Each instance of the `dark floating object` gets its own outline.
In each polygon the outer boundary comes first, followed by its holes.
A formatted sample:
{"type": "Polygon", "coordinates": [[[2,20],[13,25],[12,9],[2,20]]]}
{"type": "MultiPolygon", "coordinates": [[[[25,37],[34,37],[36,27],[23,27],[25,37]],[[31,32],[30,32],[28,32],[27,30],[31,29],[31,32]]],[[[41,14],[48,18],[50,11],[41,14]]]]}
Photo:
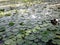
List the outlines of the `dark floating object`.
{"type": "Polygon", "coordinates": [[[51,23],[54,25],[56,25],[58,23],[58,19],[54,19],[50,21],[52,22],[51,23]]]}

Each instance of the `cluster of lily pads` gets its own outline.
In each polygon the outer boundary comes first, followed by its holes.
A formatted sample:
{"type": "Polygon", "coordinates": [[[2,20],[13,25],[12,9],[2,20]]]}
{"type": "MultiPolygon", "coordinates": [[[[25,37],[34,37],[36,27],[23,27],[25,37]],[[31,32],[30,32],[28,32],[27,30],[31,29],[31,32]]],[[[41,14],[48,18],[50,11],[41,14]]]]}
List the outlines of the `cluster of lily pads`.
{"type": "MultiPolygon", "coordinates": [[[[60,33],[60,25],[55,25],[55,26],[50,23],[51,18],[53,18],[55,16],[54,13],[57,14],[52,10],[54,9],[50,9],[46,6],[48,6],[46,2],[45,4],[41,3],[43,4],[35,4],[34,6],[34,4],[26,9],[27,8],[22,8],[22,10],[19,6],[19,10],[17,10],[14,14],[12,11],[10,15],[10,13],[5,15],[4,17],[0,18],[0,44],[3,45],[51,45],[48,43],[50,43],[49,41],[51,40],[51,44],[52,45],[52,43],[55,44],[60,45],[60,39],[59,41],[60,37],[59,35],[60,33]]],[[[56,18],[60,17],[59,16],[58,14],[56,18]]]]}

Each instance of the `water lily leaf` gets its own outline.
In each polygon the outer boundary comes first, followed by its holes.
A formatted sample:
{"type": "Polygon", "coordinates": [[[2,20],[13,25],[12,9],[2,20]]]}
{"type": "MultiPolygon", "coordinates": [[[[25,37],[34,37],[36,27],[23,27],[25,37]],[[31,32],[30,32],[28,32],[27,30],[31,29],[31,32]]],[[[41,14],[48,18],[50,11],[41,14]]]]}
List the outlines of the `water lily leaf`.
{"type": "Polygon", "coordinates": [[[17,39],[17,43],[18,45],[22,45],[24,42],[24,40],[22,39],[17,39]]]}
{"type": "Polygon", "coordinates": [[[24,24],[24,22],[22,22],[19,24],[23,26],[24,24]]]}
{"type": "Polygon", "coordinates": [[[16,45],[16,42],[11,39],[9,39],[4,42],[6,45],[16,45]]]}
{"type": "Polygon", "coordinates": [[[23,44],[30,45],[34,42],[33,41],[25,40],[25,43],[23,44]]]}
{"type": "Polygon", "coordinates": [[[25,36],[21,34],[18,34],[16,37],[19,39],[25,36]]]}
{"type": "Polygon", "coordinates": [[[4,12],[5,9],[0,9],[0,11],[4,12]]]}
{"type": "Polygon", "coordinates": [[[35,27],[36,31],[37,30],[41,28],[38,26],[35,27]]]}
{"type": "Polygon", "coordinates": [[[58,39],[53,39],[52,43],[60,45],[60,40],[58,39]]]}
{"type": "Polygon", "coordinates": [[[33,40],[37,38],[33,35],[28,35],[30,36],[26,36],[25,39],[29,40],[33,40]]]}
{"type": "Polygon", "coordinates": [[[0,27],[0,32],[3,32],[7,29],[5,27],[0,27]]]}
{"type": "Polygon", "coordinates": [[[38,45],[36,43],[32,43],[32,45],[38,45]]]}
{"type": "Polygon", "coordinates": [[[9,22],[9,26],[12,26],[16,23],[13,22],[9,22]]]}
{"type": "Polygon", "coordinates": [[[9,13],[7,14],[4,15],[6,16],[10,16],[12,14],[9,13]]]}

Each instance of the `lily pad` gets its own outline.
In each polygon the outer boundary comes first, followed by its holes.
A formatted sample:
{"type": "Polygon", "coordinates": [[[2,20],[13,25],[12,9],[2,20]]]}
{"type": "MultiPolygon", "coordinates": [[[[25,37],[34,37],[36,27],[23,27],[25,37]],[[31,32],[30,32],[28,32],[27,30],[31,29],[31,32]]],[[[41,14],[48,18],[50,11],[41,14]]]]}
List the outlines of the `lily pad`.
{"type": "Polygon", "coordinates": [[[9,22],[9,26],[12,26],[16,23],[13,22],[9,22]]]}

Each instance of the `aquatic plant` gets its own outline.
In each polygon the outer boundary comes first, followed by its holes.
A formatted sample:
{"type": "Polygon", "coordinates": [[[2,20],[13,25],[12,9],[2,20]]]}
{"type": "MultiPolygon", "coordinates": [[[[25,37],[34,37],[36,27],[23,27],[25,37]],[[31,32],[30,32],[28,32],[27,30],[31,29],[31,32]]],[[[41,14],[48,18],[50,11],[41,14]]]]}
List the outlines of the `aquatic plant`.
{"type": "Polygon", "coordinates": [[[9,26],[12,26],[16,23],[13,22],[9,22],[9,26]]]}

